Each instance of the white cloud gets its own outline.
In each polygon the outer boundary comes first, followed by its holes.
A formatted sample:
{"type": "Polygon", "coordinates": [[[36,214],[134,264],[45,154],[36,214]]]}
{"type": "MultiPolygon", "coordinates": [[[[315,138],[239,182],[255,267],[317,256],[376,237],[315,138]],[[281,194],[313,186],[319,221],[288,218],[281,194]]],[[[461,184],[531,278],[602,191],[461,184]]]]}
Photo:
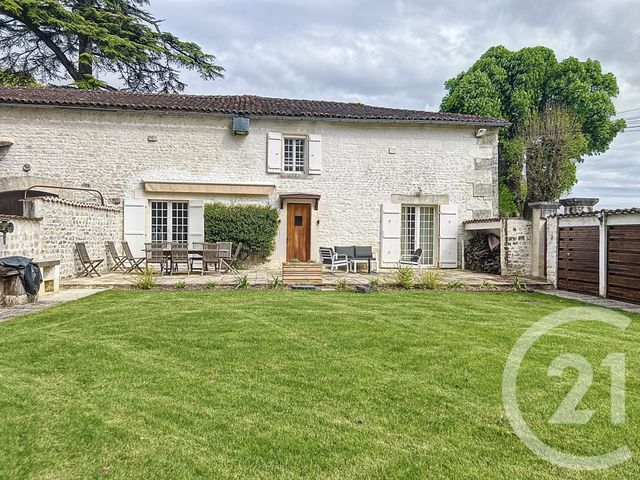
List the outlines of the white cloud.
{"type": "MultiPolygon", "coordinates": [[[[185,73],[189,93],[229,94],[244,93],[272,96],[344,100],[396,107],[437,109],[444,92],[443,82],[471,65],[490,46],[502,44],[511,49],[540,45],[551,47],[561,59],[570,56],[599,59],[604,70],[616,73],[621,92],[615,102],[618,110],[640,107],[640,69],[636,66],[640,53],[640,10],[636,0],[484,0],[460,0],[449,2],[426,0],[367,1],[363,0],[236,0],[232,2],[224,0],[152,0],[151,10],[165,20],[164,28],[197,43],[216,55],[227,71],[225,79],[206,84],[192,73],[185,73]]],[[[605,154],[587,159],[579,168],[579,182],[572,194],[584,196],[599,196],[603,207],[640,205],[640,132],[620,134],[605,154]]]]}

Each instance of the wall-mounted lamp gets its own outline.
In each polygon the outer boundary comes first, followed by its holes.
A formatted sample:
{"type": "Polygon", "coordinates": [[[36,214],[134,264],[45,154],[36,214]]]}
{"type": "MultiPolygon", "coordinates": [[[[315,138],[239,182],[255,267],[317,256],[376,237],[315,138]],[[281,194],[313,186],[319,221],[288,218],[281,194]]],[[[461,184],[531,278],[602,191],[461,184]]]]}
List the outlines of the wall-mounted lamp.
{"type": "Polygon", "coordinates": [[[29,172],[30,172],[32,168],[31,164],[27,163],[23,165],[23,171],[28,173],[29,172]]]}
{"type": "Polygon", "coordinates": [[[2,234],[2,243],[6,245],[6,235],[9,233],[13,233],[14,229],[14,225],[12,222],[6,221],[1,221],[0,224],[0,234],[2,234]]]}
{"type": "Polygon", "coordinates": [[[481,128],[477,130],[476,135],[477,138],[480,138],[485,136],[487,132],[487,129],[485,128],[481,128]]]}

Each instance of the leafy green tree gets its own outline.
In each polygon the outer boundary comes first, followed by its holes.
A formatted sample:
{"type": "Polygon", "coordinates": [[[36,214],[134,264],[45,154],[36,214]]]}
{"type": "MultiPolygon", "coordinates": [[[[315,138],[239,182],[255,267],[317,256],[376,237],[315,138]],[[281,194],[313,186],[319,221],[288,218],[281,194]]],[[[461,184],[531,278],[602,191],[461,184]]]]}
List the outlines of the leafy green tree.
{"type": "Polygon", "coordinates": [[[580,157],[581,152],[585,150],[587,141],[581,130],[582,126],[574,114],[564,107],[558,106],[549,106],[542,112],[532,114],[523,124],[521,133],[524,143],[526,171],[526,177],[528,181],[527,201],[544,201],[552,198],[556,198],[568,191],[575,185],[577,161],[580,157]]]}
{"type": "Polygon", "coordinates": [[[150,0],[1,0],[0,5],[0,68],[32,75],[42,81],[70,79],[80,88],[113,88],[103,77],[117,77],[128,90],[148,92],[180,92],[186,87],[179,77],[180,69],[194,70],[207,81],[222,76],[223,68],[215,64],[215,56],[206,53],[195,43],[182,41],[173,34],[160,30],[160,21],[143,9],[150,0]]]}
{"type": "MultiPolygon", "coordinates": [[[[480,57],[470,69],[447,81],[445,85],[448,92],[442,101],[441,111],[500,117],[511,122],[511,126],[501,129],[499,148],[500,198],[501,214],[506,216],[521,214],[528,198],[528,190],[535,190],[530,183],[541,179],[522,179],[525,163],[525,143],[521,137],[521,131],[525,123],[531,116],[544,112],[547,107],[555,105],[564,107],[574,117],[585,140],[576,156],[576,162],[588,155],[595,155],[605,152],[619,131],[626,127],[623,120],[611,121],[616,112],[612,100],[619,92],[615,76],[611,73],[603,73],[599,62],[589,59],[583,62],[571,57],[559,62],[552,50],[544,47],[524,48],[518,51],[511,51],[501,45],[491,48],[480,57]]],[[[574,177],[569,183],[575,184],[575,172],[574,177]]]]}
{"type": "Polygon", "coordinates": [[[36,87],[40,85],[35,81],[32,75],[24,72],[18,72],[11,70],[0,70],[0,86],[21,86],[36,87]]]}

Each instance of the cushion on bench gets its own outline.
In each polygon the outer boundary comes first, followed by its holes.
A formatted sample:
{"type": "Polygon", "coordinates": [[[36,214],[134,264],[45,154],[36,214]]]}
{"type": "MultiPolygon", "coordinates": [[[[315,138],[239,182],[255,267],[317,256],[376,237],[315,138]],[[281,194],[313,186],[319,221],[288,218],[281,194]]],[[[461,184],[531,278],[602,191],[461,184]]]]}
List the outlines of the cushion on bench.
{"type": "Polygon", "coordinates": [[[355,253],[355,257],[353,258],[360,259],[373,259],[372,247],[368,246],[356,246],[354,247],[355,253]]]}
{"type": "Polygon", "coordinates": [[[346,247],[344,246],[341,247],[337,246],[333,248],[336,254],[345,255],[350,259],[354,258],[355,254],[355,247],[351,246],[346,247]]]}

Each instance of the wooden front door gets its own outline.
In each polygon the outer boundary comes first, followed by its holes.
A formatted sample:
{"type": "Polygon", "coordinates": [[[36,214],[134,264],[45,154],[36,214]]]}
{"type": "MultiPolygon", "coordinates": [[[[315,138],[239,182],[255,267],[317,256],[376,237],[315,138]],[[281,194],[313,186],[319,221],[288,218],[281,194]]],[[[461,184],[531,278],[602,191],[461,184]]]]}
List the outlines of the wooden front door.
{"type": "Polygon", "coordinates": [[[297,260],[305,262],[310,260],[311,224],[311,204],[306,204],[288,203],[287,208],[287,261],[297,260]]]}

